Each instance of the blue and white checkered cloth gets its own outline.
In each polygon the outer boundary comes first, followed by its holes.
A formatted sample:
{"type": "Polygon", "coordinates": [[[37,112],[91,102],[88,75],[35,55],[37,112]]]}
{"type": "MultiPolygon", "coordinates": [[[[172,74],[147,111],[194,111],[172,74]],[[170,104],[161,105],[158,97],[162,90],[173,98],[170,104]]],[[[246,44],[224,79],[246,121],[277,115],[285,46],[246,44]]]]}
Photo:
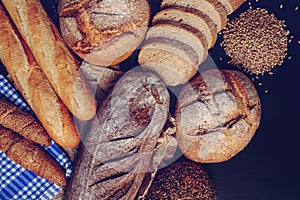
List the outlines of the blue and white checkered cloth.
{"type": "MultiPolygon", "coordinates": [[[[52,199],[62,188],[57,186],[53,183],[43,178],[39,177],[32,172],[25,169],[8,158],[6,157],[4,153],[0,151],[0,200],[8,200],[12,199],[23,200],[35,200],[39,199],[48,200],[52,199]]],[[[34,114],[19,94],[4,77],[0,73],[0,95],[8,99],[25,111],[34,114]]],[[[71,163],[69,159],[64,152],[62,152],[57,144],[52,141],[52,145],[48,147],[40,146],[43,148],[59,163],[66,172],[66,176],[68,179],[71,175],[71,163]]]]}

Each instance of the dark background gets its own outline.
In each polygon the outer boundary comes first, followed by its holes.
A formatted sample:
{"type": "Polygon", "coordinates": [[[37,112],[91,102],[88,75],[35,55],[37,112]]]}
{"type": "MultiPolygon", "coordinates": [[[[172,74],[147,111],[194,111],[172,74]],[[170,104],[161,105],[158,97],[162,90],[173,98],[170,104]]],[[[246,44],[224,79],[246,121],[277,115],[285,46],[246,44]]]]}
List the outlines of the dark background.
{"type": "MultiPolygon", "coordinates": [[[[296,200],[300,199],[300,166],[298,160],[300,158],[299,154],[300,128],[299,116],[300,112],[299,106],[300,100],[299,96],[300,68],[300,45],[298,42],[300,39],[300,0],[259,0],[259,3],[254,0],[244,3],[234,14],[228,17],[231,19],[238,16],[241,12],[245,11],[249,8],[248,2],[251,2],[253,8],[259,7],[267,9],[270,13],[274,13],[277,18],[286,21],[287,28],[294,37],[289,45],[288,57],[292,57],[289,61],[287,58],[282,66],[273,68],[274,75],[264,75],[254,80],[254,84],[260,96],[262,105],[262,115],[261,124],[250,144],[241,152],[236,156],[227,162],[215,164],[202,164],[215,183],[217,190],[218,200],[296,200]],[[299,6],[299,11],[294,10],[296,6],[299,6]],[[280,4],[284,6],[280,10],[280,4]],[[264,92],[268,89],[268,93],[264,92]]],[[[198,68],[200,72],[210,68],[231,69],[240,70],[226,63],[229,59],[219,45],[222,40],[222,35],[219,35],[217,43],[213,48],[209,50],[210,58],[198,68]],[[221,62],[219,57],[223,57],[221,62]]],[[[57,1],[47,1],[42,1],[53,20],[58,26],[57,1]]],[[[136,61],[137,49],[132,56],[121,64],[122,69],[128,69],[137,65],[136,61]]],[[[159,0],[150,0],[151,3],[152,15],[159,11],[159,0]]],[[[173,96],[171,109],[174,109],[175,96],[180,87],[170,89],[175,93],[173,96]]],[[[0,65],[0,73],[7,74],[2,65],[0,65]]],[[[184,160],[184,157],[180,157],[179,160],[184,160]]],[[[247,74],[251,80],[252,75],[247,74]]]]}

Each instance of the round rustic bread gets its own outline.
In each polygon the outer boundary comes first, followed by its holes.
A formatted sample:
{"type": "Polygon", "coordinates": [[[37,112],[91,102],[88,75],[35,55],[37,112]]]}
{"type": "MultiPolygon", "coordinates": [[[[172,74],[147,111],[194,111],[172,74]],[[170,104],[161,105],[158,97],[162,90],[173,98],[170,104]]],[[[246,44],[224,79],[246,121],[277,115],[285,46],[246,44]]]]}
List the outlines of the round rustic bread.
{"type": "Polygon", "coordinates": [[[178,97],[175,115],[178,124],[176,135],[180,149],[186,157],[196,162],[207,163],[223,162],[231,158],[247,146],[255,133],[259,125],[261,116],[261,106],[259,97],[255,88],[251,81],[245,75],[240,72],[232,70],[221,70],[213,69],[205,72],[197,76],[182,88],[178,97]]]}
{"type": "Polygon", "coordinates": [[[151,186],[145,199],[147,200],[176,199],[180,199],[185,200],[189,199],[208,200],[216,200],[216,190],[213,182],[209,176],[202,167],[198,164],[190,162],[176,162],[159,172],[155,178],[151,186]]]}
{"type": "Polygon", "coordinates": [[[96,1],[60,0],[58,6],[60,27],[63,38],[66,43],[79,57],[92,64],[102,66],[110,66],[115,65],[127,59],[143,40],[150,20],[150,7],[147,0],[141,0],[137,1],[131,0],[108,0],[96,1]]]}

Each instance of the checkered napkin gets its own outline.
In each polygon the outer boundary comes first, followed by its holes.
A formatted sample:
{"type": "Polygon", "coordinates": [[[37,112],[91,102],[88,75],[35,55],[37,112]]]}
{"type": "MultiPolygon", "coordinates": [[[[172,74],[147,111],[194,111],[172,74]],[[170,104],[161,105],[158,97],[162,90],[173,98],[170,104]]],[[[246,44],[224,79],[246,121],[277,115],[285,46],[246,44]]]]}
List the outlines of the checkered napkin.
{"type": "MultiPolygon", "coordinates": [[[[39,177],[32,172],[25,169],[8,158],[6,157],[4,153],[0,151],[0,200],[8,200],[12,199],[23,200],[34,200],[41,199],[48,200],[52,199],[62,188],[57,186],[53,183],[43,178],[39,177]]],[[[19,94],[0,73],[0,96],[4,97],[8,99],[14,103],[23,110],[33,114],[31,110],[26,104],[19,94]]],[[[57,144],[52,141],[52,145],[48,147],[42,146],[51,156],[55,158],[58,163],[65,169],[66,173],[66,177],[69,178],[71,174],[71,163],[67,156],[61,151],[57,144]]]]}

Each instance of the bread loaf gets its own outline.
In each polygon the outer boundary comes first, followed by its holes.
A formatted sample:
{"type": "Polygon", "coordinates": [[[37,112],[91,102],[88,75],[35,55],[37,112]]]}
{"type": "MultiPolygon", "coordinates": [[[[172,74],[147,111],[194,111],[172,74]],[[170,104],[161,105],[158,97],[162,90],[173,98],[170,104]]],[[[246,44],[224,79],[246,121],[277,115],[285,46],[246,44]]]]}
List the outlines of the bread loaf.
{"type": "Polygon", "coordinates": [[[71,49],[84,60],[95,65],[106,66],[113,66],[128,58],[143,40],[148,27],[150,15],[150,8],[147,0],[141,0],[137,1],[133,0],[105,0],[99,1],[59,0],[59,18],[62,35],[64,39],[71,49]]]}
{"type": "Polygon", "coordinates": [[[33,143],[33,142],[19,136],[12,131],[4,128],[0,124],[0,151],[3,151],[6,155],[9,158],[26,169],[32,171],[39,176],[45,178],[59,186],[66,186],[66,179],[65,174],[61,167],[46,153],[38,146],[33,143]]]}
{"type": "Polygon", "coordinates": [[[169,94],[163,82],[155,75],[151,73],[141,72],[132,72],[123,76],[116,84],[114,88],[104,101],[92,122],[90,131],[87,136],[83,141],[82,149],[80,150],[78,161],[75,165],[74,172],[71,178],[67,192],[67,199],[119,199],[130,200],[134,199],[146,173],[151,169],[151,160],[161,132],[168,115],[169,107],[169,94]]]}
{"type": "MultiPolygon", "coordinates": [[[[84,79],[79,69],[77,62],[63,41],[58,30],[49,17],[43,7],[40,1],[36,0],[28,0],[24,1],[14,0],[4,0],[2,1],[8,12],[22,36],[32,52],[37,62],[57,94],[74,116],[82,120],[89,120],[96,114],[96,101],[84,79]]],[[[37,81],[35,87],[40,83],[37,81]]]]}
{"type": "Polygon", "coordinates": [[[195,29],[204,35],[209,48],[210,48],[215,44],[217,37],[217,29],[214,23],[211,18],[200,11],[195,9],[181,7],[179,6],[175,6],[162,10],[156,14],[153,18],[152,23],[155,24],[160,22],[161,21],[168,21],[166,20],[174,21],[180,24],[187,25],[195,29]]]}
{"type": "Polygon", "coordinates": [[[245,75],[240,72],[231,70],[217,70],[215,69],[204,72],[194,78],[182,88],[178,97],[175,115],[177,122],[177,127],[176,136],[180,149],[187,158],[197,162],[208,163],[221,162],[226,161],[234,156],[247,146],[259,126],[261,115],[261,110],[260,99],[252,82],[245,75]]]}
{"type": "Polygon", "coordinates": [[[167,85],[175,86],[186,82],[196,74],[199,64],[205,60],[208,54],[207,49],[207,43],[203,34],[192,27],[178,23],[175,21],[166,21],[158,21],[154,26],[149,29],[146,36],[146,40],[140,52],[139,51],[138,61],[142,68],[156,72],[167,85]]]}
{"type": "Polygon", "coordinates": [[[218,32],[225,28],[228,19],[227,18],[227,14],[224,8],[219,4],[217,0],[162,0],[161,7],[163,9],[174,6],[178,6],[186,8],[190,8],[198,10],[210,17],[214,22],[217,28],[218,32]]]}
{"type": "Polygon", "coordinates": [[[142,65],[144,69],[149,69],[158,72],[161,78],[166,84],[171,85],[176,85],[185,83],[192,76],[196,73],[196,68],[198,61],[198,56],[194,50],[189,46],[183,43],[176,40],[172,40],[165,38],[159,38],[152,38],[146,41],[139,53],[138,61],[140,65],[142,65]]]}
{"type": "MultiPolygon", "coordinates": [[[[63,147],[69,148],[77,146],[80,141],[79,135],[75,126],[72,118],[67,108],[57,95],[51,86],[51,85],[40,68],[30,50],[22,38],[9,19],[4,9],[0,5],[0,58],[14,82],[17,88],[32,109],[47,132],[57,143],[63,147]]],[[[29,122],[23,122],[28,124],[29,122]]]]}
{"type": "Polygon", "coordinates": [[[13,131],[18,133],[27,139],[28,139],[36,143],[41,144],[47,146],[49,146],[51,143],[49,136],[41,124],[31,115],[27,113],[22,111],[16,106],[12,104],[2,100],[0,100],[0,125],[1,125],[6,128],[13,130],[13,131]]]}
{"type": "Polygon", "coordinates": [[[198,164],[190,162],[175,162],[169,166],[159,172],[155,178],[145,198],[145,200],[175,199],[190,200],[194,199],[201,200],[217,200],[216,190],[215,186],[212,180],[205,170],[198,164]]]}

